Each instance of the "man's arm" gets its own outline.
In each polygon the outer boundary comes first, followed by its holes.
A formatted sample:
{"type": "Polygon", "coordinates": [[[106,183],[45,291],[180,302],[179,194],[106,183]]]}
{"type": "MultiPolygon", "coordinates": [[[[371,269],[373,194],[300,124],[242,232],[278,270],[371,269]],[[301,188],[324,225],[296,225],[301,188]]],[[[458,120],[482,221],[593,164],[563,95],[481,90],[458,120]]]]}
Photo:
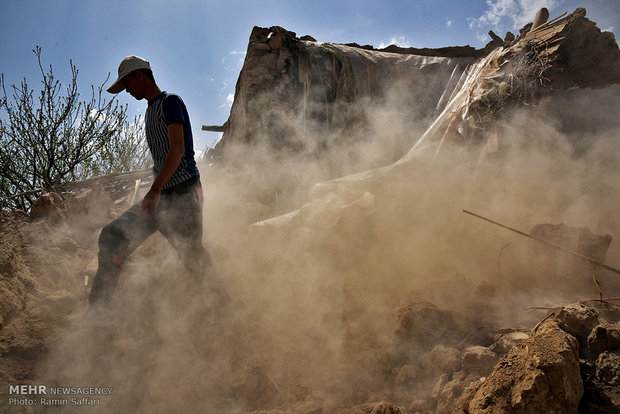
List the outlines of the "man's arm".
{"type": "Polygon", "coordinates": [[[157,211],[161,192],[165,184],[172,176],[178,167],[182,159],[185,152],[183,129],[183,122],[176,122],[168,126],[168,136],[170,143],[170,148],[160,172],[154,181],[149,191],[146,195],[141,205],[141,212],[144,217],[152,217],[157,211]]]}

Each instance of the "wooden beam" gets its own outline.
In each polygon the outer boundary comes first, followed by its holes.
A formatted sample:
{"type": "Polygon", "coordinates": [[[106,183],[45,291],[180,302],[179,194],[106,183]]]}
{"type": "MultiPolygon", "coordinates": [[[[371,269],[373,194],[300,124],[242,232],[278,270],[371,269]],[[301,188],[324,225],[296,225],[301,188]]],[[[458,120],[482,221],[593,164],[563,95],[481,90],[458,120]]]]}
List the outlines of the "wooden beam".
{"type": "Polygon", "coordinates": [[[202,129],[203,131],[218,132],[224,132],[225,128],[224,125],[202,125],[202,129]]]}

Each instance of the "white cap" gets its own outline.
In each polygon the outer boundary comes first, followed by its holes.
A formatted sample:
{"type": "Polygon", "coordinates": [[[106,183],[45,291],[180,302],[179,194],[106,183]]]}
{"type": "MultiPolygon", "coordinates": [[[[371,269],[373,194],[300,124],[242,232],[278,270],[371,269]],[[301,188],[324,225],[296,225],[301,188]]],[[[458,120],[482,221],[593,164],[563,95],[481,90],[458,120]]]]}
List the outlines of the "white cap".
{"type": "Polygon", "coordinates": [[[125,89],[125,85],[123,81],[123,78],[132,72],[136,70],[143,69],[147,69],[152,70],[148,61],[140,57],[131,55],[124,58],[121,62],[118,68],[118,77],[116,81],[107,89],[108,92],[116,94],[124,90],[125,89]]]}

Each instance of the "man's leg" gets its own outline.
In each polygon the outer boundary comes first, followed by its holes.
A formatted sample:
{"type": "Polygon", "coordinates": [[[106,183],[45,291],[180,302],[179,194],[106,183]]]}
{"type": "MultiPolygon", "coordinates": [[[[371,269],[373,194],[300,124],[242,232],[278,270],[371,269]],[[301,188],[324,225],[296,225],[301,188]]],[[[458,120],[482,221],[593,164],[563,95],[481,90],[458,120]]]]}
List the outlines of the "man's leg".
{"type": "Polygon", "coordinates": [[[99,239],[98,270],[94,278],[89,300],[90,305],[108,305],[118,281],[122,265],[128,256],[150,235],[156,230],[155,221],[144,218],[140,213],[140,204],[136,204],[102,229],[99,239]]]}
{"type": "Polygon", "coordinates": [[[202,243],[203,226],[202,221],[202,191],[198,182],[196,185],[179,194],[172,194],[162,201],[160,215],[160,231],[174,247],[180,259],[184,264],[190,278],[195,282],[203,286],[216,297],[218,301],[230,305],[230,297],[221,279],[217,273],[208,252],[204,247],[202,243]]]}

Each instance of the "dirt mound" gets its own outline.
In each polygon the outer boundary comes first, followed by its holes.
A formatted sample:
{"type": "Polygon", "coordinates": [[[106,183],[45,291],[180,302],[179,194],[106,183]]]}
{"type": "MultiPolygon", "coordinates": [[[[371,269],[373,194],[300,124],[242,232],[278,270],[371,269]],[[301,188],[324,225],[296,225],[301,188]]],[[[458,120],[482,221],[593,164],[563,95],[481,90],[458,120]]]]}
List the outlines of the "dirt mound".
{"type": "MultiPolygon", "coordinates": [[[[96,228],[89,227],[86,232],[80,224],[82,218],[67,212],[64,201],[55,193],[42,195],[34,204],[31,213],[0,211],[0,290],[2,294],[0,304],[0,344],[1,350],[0,365],[2,393],[6,395],[8,385],[18,383],[33,383],[36,369],[45,359],[50,348],[50,342],[56,333],[67,328],[70,316],[78,306],[83,306],[88,293],[88,283],[92,278],[96,269],[96,251],[91,243],[77,243],[73,234],[82,234],[82,241],[96,239],[97,233],[96,228]]],[[[99,202],[97,211],[109,211],[111,206],[99,202]]]]}

